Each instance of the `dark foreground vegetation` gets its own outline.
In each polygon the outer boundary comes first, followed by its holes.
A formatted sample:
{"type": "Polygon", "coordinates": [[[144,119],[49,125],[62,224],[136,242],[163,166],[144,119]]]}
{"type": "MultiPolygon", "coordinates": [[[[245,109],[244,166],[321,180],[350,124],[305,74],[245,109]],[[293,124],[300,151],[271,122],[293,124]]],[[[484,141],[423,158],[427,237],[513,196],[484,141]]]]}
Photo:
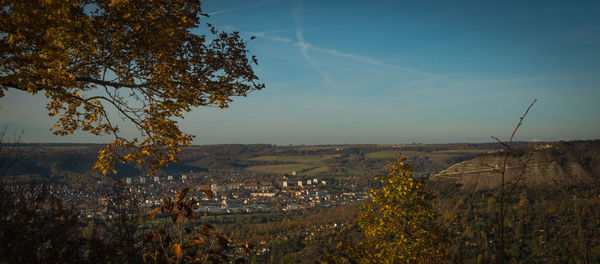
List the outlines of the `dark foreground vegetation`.
{"type": "MultiPolygon", "coordinates": [[[[13,185],[15,177],[9,177],[0,189],[0,262],[7,263],[304,263],[389,263],[376,257],[389,256],[390,242],[399,241],[392,252],[420,251],[450,263],[491,263],[499,261],[499,240],[498,191],[490,188],[463,189],[464,179],[433,181],[426,178],[411,180],[410,168],[391,163],[397,167],[387,167],[388,177],[381,171],[373,185],[380,192],[370,193],[387,199],[368,200],[370,204],[359,202],[337,207],[308,210],[223,214],[197,213],[194,197],[205,197],[213,194],[210,189],[184,189],[164,200],[160,206],[143,207],[125,185],[116,181],[104,192],[107,199],[97,202],[108,217],[103,221],[85,216],[79,208],[73,207],[51,194],[45,184],[13,185]],[[409,223],[411,228],[399,230],[384,225],[397,220],[398,226],[409,223]],[[434,239],[422,244],[414,243],[418,239],[434,239]],[[397,209],[385,214],[387,205],[397,209]],[[393,218],[377,218],[384,214],[393,218]]],[[[540,186],[524,181],[506,187],[505,239],[506,247],[504,254],[505,263],[600,263],[600,257],[600,144],[598,140],[577,142],[557,142],[547,149],[525,144],[514,150],[513,158],[526,158],[536,151],[546,153],[546,162],[559,164],[557,168],[567,171],[575,166],[596,179],[579,185],[576,181],[565,181],[561,184],[540,186]]],[[[430,257],[399,262],[416,263],[431,262],[430,257]]],[[[495,152],[479,158],[500,157],[495,152]]],[[[580,177],[569,172],[560,177],[580,177]]]]}

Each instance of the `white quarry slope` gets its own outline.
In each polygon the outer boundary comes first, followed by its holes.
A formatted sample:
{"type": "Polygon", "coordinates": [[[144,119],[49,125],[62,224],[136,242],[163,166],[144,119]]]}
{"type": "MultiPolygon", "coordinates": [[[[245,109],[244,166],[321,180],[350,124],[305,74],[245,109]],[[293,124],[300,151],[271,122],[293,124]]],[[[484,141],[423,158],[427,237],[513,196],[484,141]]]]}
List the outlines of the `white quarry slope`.
{"type": "MultiPolygon", "coordinates": [[[[534,188],[559,188],[566,185],[582,185],[598,181],[598,176],[583,168],[578,162],[567,160],[558,161],[547,151],[534,151],[527,153],[521,157],[512,157],[508,159],[507,172],[505,178],[505,182],[512,182],[534,188]]],[[[501,178],[501,174],[494,171],[501,168],[504,156],[482,156],[458,163],[453,165],[447,169],[431,177],[432,181],[457,183],[462,185],[461,190],[466,191],[472,191],[496,188],[500,186],[501,178]]]]}

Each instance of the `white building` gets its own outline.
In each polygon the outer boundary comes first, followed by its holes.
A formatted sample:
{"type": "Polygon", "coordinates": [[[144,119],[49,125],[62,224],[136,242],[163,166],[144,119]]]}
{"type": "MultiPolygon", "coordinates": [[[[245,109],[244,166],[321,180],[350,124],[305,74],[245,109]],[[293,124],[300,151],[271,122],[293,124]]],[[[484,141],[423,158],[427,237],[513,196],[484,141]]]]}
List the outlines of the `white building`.
{"type": "Polygon", "coordinates": [[[298,181],[298,184],[297,182],[298,186],[302,187],[303,185],[302,181],[298,181]]]}
{"type": "Polygon", "coordinates": [[[288,185],[287,181],[283,181],[283,182],[282,186],[285,187],[283,188],[288,187],[288,185]]]}
{"type": "Polygon", "coordinates": [[[251,193],[251,196],[254,197],[273,197],[277,194],[276,193],[270,192],[263,192],[259,193],[251,193]]]}

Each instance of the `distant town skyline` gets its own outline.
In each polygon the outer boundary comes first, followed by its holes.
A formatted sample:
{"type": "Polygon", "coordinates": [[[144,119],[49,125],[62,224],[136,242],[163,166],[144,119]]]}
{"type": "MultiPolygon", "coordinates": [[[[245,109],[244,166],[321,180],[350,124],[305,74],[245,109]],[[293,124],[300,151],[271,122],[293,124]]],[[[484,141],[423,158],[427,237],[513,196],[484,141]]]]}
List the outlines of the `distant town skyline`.
{"type": "MultiPolygon", "coordinates": [[[[240,32],[248,42],[250,53],[258,58],[256,73],[266,85],[265,89],[234,100],[229,109],[206,107],[196,109],[179,122],[183,131],[196,135],[193,144],[265,143],[270,144],[372,144],[492,142],[491,135],[506,139],[529,104],[538,99],[516,136],[516,140],[545,141],[600,138],[600,124],[600,1],[427,1],[411,3],[403,1],[311,1],[305,0],[229,1],[203,0],[203,11],[211,16],[204,20],[223,30],[240,32]]],[[[103,143],[112,139],[79,132],[63,137],[52,135],[49,129],[57,119],[49,118],[45,107],[47,100],[42,94],[34,96],[10,89],[0,101],[0,122],[9,125],[10,133],[23,130],[23,142],[46,142],[103,143]]],[[[125,136],[136,136],[133,128],[121,125],[125,136]]],[[[206,30],[201,24],[198,33],[206,30]]]]}

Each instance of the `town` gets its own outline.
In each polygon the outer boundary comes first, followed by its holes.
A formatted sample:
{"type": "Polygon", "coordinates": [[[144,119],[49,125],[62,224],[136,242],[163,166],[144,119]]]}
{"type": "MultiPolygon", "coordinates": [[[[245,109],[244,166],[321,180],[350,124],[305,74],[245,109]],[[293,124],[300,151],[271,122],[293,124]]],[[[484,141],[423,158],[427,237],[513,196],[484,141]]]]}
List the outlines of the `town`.
{"type": "MultiPolygon", "coordinates": [[[[120,182],[122,190],[130,197],[140,200],[143,208],[159,207],[166,197],[174,197],[183,188],[190,187],[191,197],[198,201],[198,208],[196,213],[205,214],[223,214],[246,213],[297,210],[310,210],[320,207],[329,207],[342,206],[357,201],[361,201],[367,198],[367,188],[360,189],[355,185],[332,184],[326,180],[315,177],[299,176],[294,170],[290,174],[263,181],[250,180],[255,176],[241,171],[236,172],[192,172],[179,175],[126,177],[120,182]],[[213,192],[211,196],[205,194],[207,190],[213,192]]],[[[107,181],[98,181],[98,185],[103,186],[98,191],[88,192],[63,185],[52,184],[48,185],[49,192],[71,205],[81,210],[81,217],[104,219],[108,217],[105,204],[115,183],[111,183],[107,181]]],[[[19,188],[18,184],[12,188],[19,188]]]]}

